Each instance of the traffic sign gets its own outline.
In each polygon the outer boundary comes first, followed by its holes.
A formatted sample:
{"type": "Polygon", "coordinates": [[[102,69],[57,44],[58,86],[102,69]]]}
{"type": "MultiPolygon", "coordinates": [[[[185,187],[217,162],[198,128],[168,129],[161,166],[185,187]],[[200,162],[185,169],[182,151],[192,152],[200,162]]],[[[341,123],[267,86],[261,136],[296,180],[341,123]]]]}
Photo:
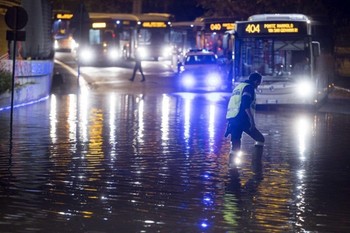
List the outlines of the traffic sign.
{"type": "Polygon", "coordinates": [[[28,15],[25,9],[21,7],[17,6],[15,6],[8,9],[5,15],[5,21],[8,27],[13,30],[19,30],[23,29],[26,25],[28,20],[28,15]]]}
{"type": "Polygon", "coordinates": [[[16,38],[16,41],[25,41],[26,39],[26,32],[24,31],[18,31],[14,32],[14,31],[7,30],[6,33],[6,40],[11,41],[15,40],[16,38]]]}

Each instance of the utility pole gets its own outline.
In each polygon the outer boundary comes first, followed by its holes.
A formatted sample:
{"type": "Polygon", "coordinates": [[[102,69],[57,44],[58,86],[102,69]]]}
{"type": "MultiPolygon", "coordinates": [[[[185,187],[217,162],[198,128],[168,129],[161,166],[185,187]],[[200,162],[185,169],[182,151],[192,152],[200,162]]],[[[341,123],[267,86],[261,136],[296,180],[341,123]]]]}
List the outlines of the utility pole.
{"type": "Polygon", "coordinates": [[[142,0],[133,0],[133,14],[141,14],[142,12],[142,0]]]}

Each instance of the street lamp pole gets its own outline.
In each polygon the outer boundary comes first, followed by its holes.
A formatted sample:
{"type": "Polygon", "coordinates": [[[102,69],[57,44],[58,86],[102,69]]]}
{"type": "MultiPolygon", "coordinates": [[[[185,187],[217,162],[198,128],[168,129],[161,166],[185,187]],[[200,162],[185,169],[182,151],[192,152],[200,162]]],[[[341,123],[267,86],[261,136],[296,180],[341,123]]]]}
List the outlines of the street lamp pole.
{"type": "Polygon", "coordinates": [[[141,14],[142,12],[142,0],[133,0],[133,13],[136,14],[141,14]]]}

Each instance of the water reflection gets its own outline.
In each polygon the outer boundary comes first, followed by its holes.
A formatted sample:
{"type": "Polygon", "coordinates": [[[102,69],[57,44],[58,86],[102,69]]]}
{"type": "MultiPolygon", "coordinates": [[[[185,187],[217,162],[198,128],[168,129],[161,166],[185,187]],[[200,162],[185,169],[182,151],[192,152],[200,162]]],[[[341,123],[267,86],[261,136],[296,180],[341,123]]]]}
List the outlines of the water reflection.
{"type": "MultiPolygon", "coordinates": [[[[77,95],[52,95],[48,101],[25,108],[16,109],[15,114],[16,129],[13,136],[14,149],[12,155],[8,153],[8,129],[5,125],[9,118],[7,112],[0,112],[1,129],[0,148],[0,195],[2,201],[0,228],[1,232],[23,232],[28,229],[33,232],[62,232],[62,225],[72,232],[102,231],[107,232],[168,232],[174,229],[184,232],[297,232],[321,230],[318,224],[324,221],[329,226],[336,228],[335,217],[327,219],[323,216],[332,216],[332,210],[321,207],[317,204],[331,202],[324,196],[318,194],[326,191],[319,188],[325,180],[320,178],[328,166],[337,166],[333,160],[328,160],[327,148],[337,144],[345,152],[345,138],[339,136],[334,139],[326,134],[335,131],[346,132],[349,128],[342,125],[349,120],[346,116],[327,116],[309,113],[257,112],[257,122],[266,138],[262,166],[252,167],[251,160],[253,142],[247,137],[243,136],[241,164],[235,169],[228,169],[229,140],[224,137],[227,96],[219,93],[201,94],[186,93],[166,94],[129,94],[84,92],[77,95]]],[[[346,168],[327,171],[335,174],[339,171],[343,176],[348,177],[346,168]]],[[[338,187],[329,182],[333,190],[345,191],[346,186],[338,187]]],[[[348,216],[345,207],[338,207],[344,215],[348,216]]]]}

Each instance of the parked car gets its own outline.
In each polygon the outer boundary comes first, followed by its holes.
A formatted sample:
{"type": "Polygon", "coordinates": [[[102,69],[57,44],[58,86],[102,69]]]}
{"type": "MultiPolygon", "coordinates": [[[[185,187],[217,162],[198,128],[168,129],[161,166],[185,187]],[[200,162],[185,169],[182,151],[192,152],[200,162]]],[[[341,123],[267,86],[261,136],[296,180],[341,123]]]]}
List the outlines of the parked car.
{"type": "Polygon", "coordinates": [[[179,65],[178,84],[180,90],[203,90],[207,91],[228,90],[231,86],[226,74],[223,64],[220,64],[216,56],[213,52],[204,50],[190,50],[186,55],[183,60],[179,65]]]}

